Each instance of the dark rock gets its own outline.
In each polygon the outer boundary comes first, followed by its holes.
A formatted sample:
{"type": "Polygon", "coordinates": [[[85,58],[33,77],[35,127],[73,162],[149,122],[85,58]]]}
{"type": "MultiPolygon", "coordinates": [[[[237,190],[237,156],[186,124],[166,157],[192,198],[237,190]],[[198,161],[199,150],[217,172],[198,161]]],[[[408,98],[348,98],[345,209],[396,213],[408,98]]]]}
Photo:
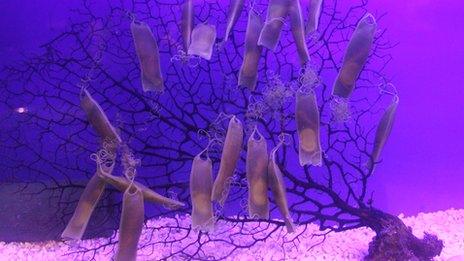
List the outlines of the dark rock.
{"type": "Polygon", "coordinates": [[[376,235],[373,240],[369,245],[369,254],[365,258],[365,260],[374,261],[401,261],[405,260],[414,261],[426,261],[433,260],[434,257],[440,255],[443,248],[443,241],[439,240],[437,236],[425,233],[424,238],[420,239],[414,236],[411,228],[406,226],[399,218],[379,211],[370,212],[375,216],[370,220],[376,220],[377,224],[373,227],[380,228],[376,230],[376,235]]]}

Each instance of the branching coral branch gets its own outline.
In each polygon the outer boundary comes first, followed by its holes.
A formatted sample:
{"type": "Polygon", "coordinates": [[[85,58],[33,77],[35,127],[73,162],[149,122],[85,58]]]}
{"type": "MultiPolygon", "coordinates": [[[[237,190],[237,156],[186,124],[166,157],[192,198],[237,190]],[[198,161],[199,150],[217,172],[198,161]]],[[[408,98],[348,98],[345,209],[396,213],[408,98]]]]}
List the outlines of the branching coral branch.
{"type": "MultiPolygon", "coordinates": [[[[148,212],[146,218],[191,212],[188,179],[192,159],[208,142],[198,138],[198,130],[204,130],[219,141],[210,156],[217,171],[226,122],[220,117],[233,114],[244,121],[247,136],[256,125],[273,147],[277,144],[282,133],[289,134],[291,143],[279,150],[277,162],[285,178],[290,210],[296,223],[302,226],[316,221],[322,229],[337,232],[369,225],[363,215],[371,206],[371,191],[367,185],[374,168],[371,154],[376,124],[388,101],[378,91],[377,85],[385,78],[383,71],[391,58],[388,52],[393,45],[385,37],[386,29],[376,32],[371,54],[357,82],[355,91],[351,99],[350,118],[344,122],[337,121],[331,112],[332,86],[350,36],[359,20],[366,12],[367,0],[356,1],[345,11],[338,0],[324,1],[318,33],[307,39],[311,59],[311,70],[316,73],[314,78],[321,122],[323,157],[322,167],[297,167],[298,146],[294,112],[295,92],[301,82],[300,67],[289,25],[285,25],[276,52],[265,50],[259,63],[257,91],[237,87],[237,77],[243,56],[247,11],[243,12],[228,41],[217,45],[211,60],[184,61],[192,57],[178,56],[181,43],[180,17],[182,1],[123,1],[97,2],[84,0],[80,9],[74,10],[68,29],[41,46],[44,51],[3,70],[0,95],[6,114],[0,115],[0,122],[5,128],[1,133],[0,166],[7,173],[0,179],[43,182],[45,189],[61,193],[65,190],[83,190],[82,182],[92,177],[94,167],[88,156],[99,149],[98,138],[79,107],[79,93],[83,83],[100,104],[141,163],[136,176],[139,182],[164,195],[174,194],[188,206],[178,211],[157,208],[148,212]],[[132,18],[146,22],[151,28],[158,43],[165,85],[164,93],[144,93],[141,88],[139,67],[129,27],[132,18]],[[27,107],[27,113],[17,113],[17,107],[27,107]]],[[[236,228],[227,238],[201,233],[194,239],[163,258],[179,257],[197,259],[209,258],[211,254],[206,248],[214,242],[220,242],[228,251],[221,259],[238,249],[245,248],[271,237],[272,233],[281,233],[283,224],[274,206],[270,220],[253,220],[247,218],[243,209],[236,213],[246,195],[245,150],[241,155],[225,207],[217,212],[219,223],[226,222],[236,228]],[[246,231],[244,223],[262,222],[272,229],[265,231],[246,231]],[[248,234],[251,240],[242,244],[234,241],[234,236],[248,234]]],[[[194,231],[178,223],[149,228],[158,234],[142,244],[140,248],[153,249],[160,244],[178,246],[178,241],[189,238],[194,231]]],[[[222,42],[227,12],[219,2],[205,1],[195,6],[195,23],[208,21],[217,24],[219,35],[216,43],[222,42]]],[[[115,238],[109,238],[108,244],[76,251],[91,258],[91,253],[114,246],[115,238]]],[[[264,1],[256,1],[254,8],[263,14],[267,6],[264,1]]],[[[72,209],[69,205],[60,218],[64,224],[69,218],[72,209]]],[[[73,203],[62,198],[63,205],[73,203]]]]}

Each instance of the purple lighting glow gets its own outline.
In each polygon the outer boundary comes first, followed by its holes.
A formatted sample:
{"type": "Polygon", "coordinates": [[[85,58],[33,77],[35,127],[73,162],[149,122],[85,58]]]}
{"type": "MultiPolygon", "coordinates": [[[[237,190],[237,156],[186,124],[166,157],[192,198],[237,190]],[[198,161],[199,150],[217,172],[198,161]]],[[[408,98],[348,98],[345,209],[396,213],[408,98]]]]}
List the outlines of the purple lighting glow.
{"type": "Polygon", "coordinates": [[[66,255],[69,259],[180,260],[247,260],[256,255],[264,260],[286,259],[297,260],[451,260],[462,257],[464,226],[464,137],[464,89],[464,1],[314,0],[139,0],[101,1],[87,0],[51,1],[30,0],[28,5],[6,0],[0,4],[2,26],[0,84],[0,222],[0,252],[0,259],[17,259],[30,251],[30,257],[37,260],[66,255]],[[52,250],[34,254],[37,248],[52,250]]]}

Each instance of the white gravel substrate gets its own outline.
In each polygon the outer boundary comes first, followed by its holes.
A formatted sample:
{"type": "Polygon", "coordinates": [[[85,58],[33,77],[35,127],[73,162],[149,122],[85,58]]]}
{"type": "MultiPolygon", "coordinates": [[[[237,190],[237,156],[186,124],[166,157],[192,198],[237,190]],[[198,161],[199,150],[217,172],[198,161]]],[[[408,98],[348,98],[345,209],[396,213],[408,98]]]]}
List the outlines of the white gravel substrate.
{"type": "MultiPolygon", "coordinates": [[[[309,225],[305,228],[300,226],[295,234],[287,234],[284,229],[278,229],[265,240],[266,236],[276,226],[266,224],[250,223],[243,226],[220,223],[214,233],[208,237],[212,239],[225,239],[230,243],[230,236],[234,243],[243,247],[228,255],[233,248],[230,244],[219,241],[205,243],[202,248],[205,255],[213,255],[217,257],[228,256],[227,260],[360,260],[366,255],[369,243],[374,233],[368,229],[364,228],[338,233],[329,233],[324,243],[316,245],[322,240],[322,236],[313,236],[321,233],[316,225],[309,225]],[[249,235],[233,235],[240,231],[249,235]],[[296,235],[299,235],[298,240],[294,240],[296,235]]],[[[90,260],[93,256],[97,260],[110,260],[114,253],[114,246],[98,247],[115,241],[116,236],[112,239],[96,239],[82,241],[73,245],[52,241],[40,243],[8,243],[0,242],[0,260],[34,260],[90,260]],[[93,248],[99,248],[91,253],[84,254],[80,252],[85,248],[93,248]]],[[[138,260],[156,260],[181,250],[185,253],[193,254],[198,248],[198,234],[187,229],[176,229],[178,223],[185,228],[189,226],[190,220],[188,216],[175,218],[163,218],[148,221],[141,237],[139,256],[138,260]],[[174,242],[171,244],[149,244],[162,239],[166,239],[174,242]]],[[[414,217],[404,217],[400,215],[405,224],[412,227],[415,235],[421,237],[426,232],[437,234],[444,242],[445,246],[441,255],[435,260],[443,260],[464,261],[464,209],[457,210],[451,209],[432,213],[421,213],[414,217]]],[[[187,258],[178,255],[170,260],[181,260],[187,258]]],[[[207,242],[207,237],[202,237],[201,242],[207,242]]]]}

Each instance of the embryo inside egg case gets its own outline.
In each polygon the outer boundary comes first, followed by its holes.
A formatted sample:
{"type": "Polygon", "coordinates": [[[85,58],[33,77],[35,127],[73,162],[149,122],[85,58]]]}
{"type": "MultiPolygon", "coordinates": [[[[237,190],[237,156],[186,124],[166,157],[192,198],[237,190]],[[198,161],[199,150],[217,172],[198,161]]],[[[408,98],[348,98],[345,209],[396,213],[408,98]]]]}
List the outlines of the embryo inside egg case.
{"type": "Polygon", "coordinates": [[[91,223],[97,212],[107,231],[119,230],[99,245],[70,248],[70,252],[88,259],[102,249],[113,252],[118,260],[134,259],[137,252],[162,258],[220,259],[230,257],[238,250],[272,238],[287,238],[279,244],[282,248],[297,243],[299,234],[314,222],[331,233],[362,227],[373,228],[378,237],[370,249],[372,258],[378,258],[385,227],[392,227],[405,237],[406,250],[418,245],[411,253],[418,257],[432,257],[437,254],[424,251],[435,243],[434,238],[423,242],[412,235],[399,219],[372,207],[372,190],[368,185],[393,124],[399,94],[383,72],[390,59],[391,45],[384,35],[380,20],[368,13],[366,0],[344,5],[337,0],[315,1],[301,5],[299,0],[245,1],[156,1],[85,2],[79,10],[74,12],[67,30],[43,45],[43,52],[4,72],[5,88],[0,89],[2,102],[14,112],[10,118],[1,119],[8,126],[1,138],[4,143],[2,168],[16,171],[2,178],[6,182],[21,181],[24,192],[33,195],[46,194],[54,211],[50,216],[60,231],[51,236],[77,241],[97,227],[91,223]],[[175,217],[171,221],[158,225],[146,221],[157,217],[175,217]],[[170,246],[171,250],[156,252],[156,245],[170,246]],[[41,188],[30,191],[25,188],[34,183],[41,188]]]}

